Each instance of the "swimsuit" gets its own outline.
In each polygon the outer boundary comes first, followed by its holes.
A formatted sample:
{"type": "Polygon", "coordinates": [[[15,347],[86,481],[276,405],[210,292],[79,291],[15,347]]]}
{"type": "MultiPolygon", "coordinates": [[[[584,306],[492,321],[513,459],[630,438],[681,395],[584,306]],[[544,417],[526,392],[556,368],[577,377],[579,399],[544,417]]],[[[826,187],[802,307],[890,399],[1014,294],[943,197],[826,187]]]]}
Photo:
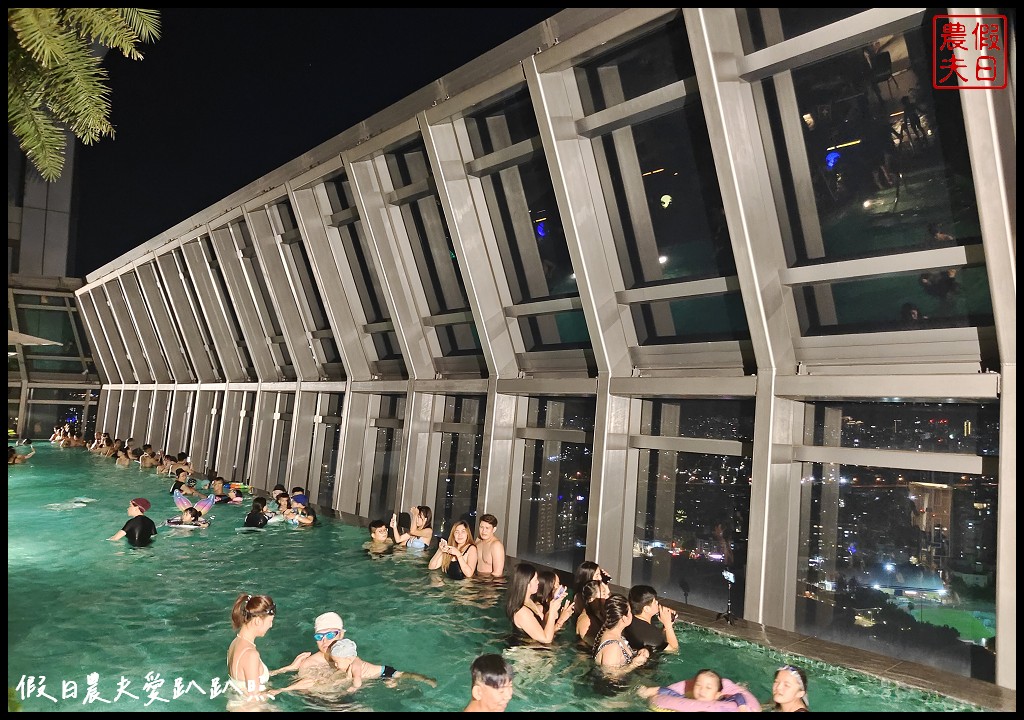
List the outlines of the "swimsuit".
{"type": "Polygon", "coordinates": [[[630,664],[633,660],[635,655],[630,648],[628,643],[622,638],[613,638],[601,642],[594,654],[595,658],[600,654],[603,648],[613,643],[617,643],[624,657],[624,665],[630,664]]]}
{"type": "MultiPolygon", "coordinates": [[[[270,677],[270,673],[268,668],[261,660],[260,665],[260,672],[258,680],[259,684],[258,687],[250,691],[245,686],[246,684],[244,680],[240,680],[230,673],[229,667],[229,678],[235,689],[244,694],[248,692],[264,692],[270,677]]],[[[235,655],[236,666],[240,656],[244,653],[250,650],[257,649],[253,646],[244,648],[235,655]]]]}

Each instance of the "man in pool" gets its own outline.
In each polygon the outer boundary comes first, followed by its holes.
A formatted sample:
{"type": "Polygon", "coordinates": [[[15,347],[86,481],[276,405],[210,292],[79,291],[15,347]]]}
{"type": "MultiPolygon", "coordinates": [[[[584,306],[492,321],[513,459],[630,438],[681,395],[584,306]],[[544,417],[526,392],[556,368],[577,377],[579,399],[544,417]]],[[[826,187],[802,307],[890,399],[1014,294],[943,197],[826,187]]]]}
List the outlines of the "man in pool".
{"type": "Polygon", "coordinates": [[[320,615],[315,619],[313,637],[319,651],[304,659],[298,669],[299,677],[312,675],[321,677],[326,683],[333,683],[343,678],[351,679],[351,691],[358,689],[365,680],[375,679],[396,680],[405,677],[421,680],[432,687],[436,687],[436,680],[415,673],[399,671],[388,665],[376,665],[363,660],[357,656],[357,647],[354,641],[345,638],[345,631],[341,617],[336,612],[328,612],[320,615]]]}
{"type": "Polygon", "coordinates": [[[157,533],[156,524],[144,514],[151,506],[150,502],[144,498],[136,498],[130,501],[127,511],[130,518],[120,530],[107,540],[114,541],[127,537],[129,543],[136,547],[148,545],[157,533]]]}
{"type": "Polygon", "coordinates": [[[493,515],[488,513],[481,516],[478,525],[478,538],[476,542],[478,553],[478,562],[476,576],[485,576],[502,577],[504,573],[505,557],[505,548],[495,534],[495,530],[499,520],[493,515]]]}
{"type": "Polygon", "coordinates": [[[504,712],[513,694],[513,684],[514,674],[512,668],[502,656],[497,654],[484,654],[475,659],[471,667],[472,682],[471,689],[471,699],[462,712],[504,712]]]}
{"type": "Polygon", "coordinates": [[[366,547],[370,552],[379,553],[388,549],[395,544],[389,535],[387,524],[382,520],[375,520],[370,523],[368,527],[370,540],[366,547]]]}

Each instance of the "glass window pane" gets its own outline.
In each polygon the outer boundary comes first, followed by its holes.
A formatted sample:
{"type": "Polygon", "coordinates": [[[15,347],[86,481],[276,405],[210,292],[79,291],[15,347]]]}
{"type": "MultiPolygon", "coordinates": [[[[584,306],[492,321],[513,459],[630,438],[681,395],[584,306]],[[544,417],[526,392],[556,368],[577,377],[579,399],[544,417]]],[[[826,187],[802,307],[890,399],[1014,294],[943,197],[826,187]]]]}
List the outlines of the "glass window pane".
{"type": "Polygon", "coordinates": [[[722,202],[701,103],[692,101],[684,108],[630,127],[628,133],[616,132],[596,139],[606,159],[607,173],[603,178],[606,201],[612,205],[613,232],[627,288],[650,286],[672,281],[734,275],[736,271],[722,202]]]}
{"type": "Polygon", "coordinates": [[[999,454],[999,406],[996,402],[985,404],[930,403],[814,402],[814,445],[937,452],[966,453],[982,456],[994,456],[999,454]]]}
{"type": "Polygon", "coordinates": [[[518,322],[523,338],[524,345],[527,352],[553,350],[580,349],[591,349],[592,346],[584,313],[580,309],[563,312],[539,315],[519,316],[518,322]]]}
{"type": "Polygon", "coordinates": [[[751,458],[666,451],[640,450],[633,556],[633,583],[651,584],[662,595],[714,611],[725,612],[731,607],[731,612],[739,616],[743,613],[750,495],[751,458]],[[732,583],[722,574],[727,571],[734,575],[732,583]]]}
{"type": "Polygon", "coordinates": [[[433,524],[436,532],[446,538],[454,522],[465,520],[475,534],[483,436],[483,423],[486,401],[485,396],[446,396],[444,422],[474,423],[479,425],[478,431],[455,433],[447,432],[441,433],[441,448],[437,488],[433,512],[433,524]]]}
{"type": "Polygon", "coordinates": [[[794,294],[801,319],[801,333],[807,336],[935,328],[992,326],[993,318],[987,274],[983,266],[974,265],[955,268],[940,268],[924,273],[913,272],[893,274],[798,287],[799,291],[794,294]]]}
{"type": "MultiPolygon", "coordinates": [[[[420,279],[426,293],[431,315],[467,309],[468,302],[463,281],[444,216],[435,190],[431,189],[429,193],[401,205],[401,211],[420,279]]],[[[392,181],[397,189],[419,182],[432,182],[428,161],[422,141],[417,140],[387,155],[387,161],[392,181]]]]}
{"type": "Polygon", "coordinates": [[[659,400],[643,400],[640,435],[733,440],[753,443],[754,400],[659,400]]]}
{"type": "MultiPolygon", "coordinates": [[[[571,572],[585,559],[590,490],[592,442],[580,443],[555,440],[526,440],[519,523],[520,553],[523,559],[571,572]]],[[[597,399],[590,397],[530,397],[528,408],[528,427],[593,431],[597,399]]]]}
{"type": "Polygon", "coordinates": [[[695,74],[684,23],[681,17],[641,38],[579,65],[576,71],[584,101],[584,112],[588,115],[639,96],[695,74]]]}
{"type": "Polygon", "coordinates": [[[479,336],[474,322],[436,326],[437,337],[441,348],[442,357],[472,355],[481,355],[481,346],[479,336]]]}
{"type": "MultiPolygon", "coordinates": [[[[388,427],[379,427],[376,431],[376,441],[374,455],[374,462],[371,479],[371,490],[367,517],[374,519],[382,519],[386,522],[390,520],[391,514],[402,509],[397,507],[400,455],[402,432],[398,428],[388,427]]],[[[380,397],[379,418],[404,419],[406,396],[384,395],[380,397]]]]}
{"type": "Polygon", "coordinates": [[[631,304],[630,308],[636,328],[639,345],[653,345],[750,339],[741,294],[736,292],[717,295],[696,296],[673,300],[631,304]]]}
{"type": "Polygon", "coordinates": [[[970,677],[974,645],[983,647],[995,638],[996,528],[998,485],[993,477],[827,464],[805,464],[802,486],[801,538],[798,565],[796,631],[970,677]]]}
{"type": "Polygon", "coordinates": [[[523,560],[536,562],[571,573],[586,557],[586,542],[589,505],[591,457],[590,446],[581,444],[537,440],[526,442],[521,504],[519,521],[520,553],[523,560]]]}
{"type": "Polygon", "coordinates": [[[17,313],[20,332],[60,343],[59,345],[29,345],[23,346],[25,354],[40,355],[78,356],[79,352],[75,339],[70,313],[64,308],[53,310],[26,309],[19,307],[17,313]]]}
{"type": "Polygon", "coordinates": [[[981,242],[976,196],[960,100],[956,93],[932,90],[930,58],[931,24],[927,16],[921,28],[886,37],[856,49],[792,71],[792,92],[785,77],[765,82],[774,139],[781,170],[794,237],[786,239],[790,264],[803,264],[981,242]],[[782,134],[787,130],[803,137],[803,147],[787,148],[782,134]]]}
{"type": "Polygon", "coordinates": [[[837,21],[857,14],[871,8],[836,8],[816,6],[811,13],[805,8],[737,8],[737,13],[746,13],[746,19],[750,26],[752,37],[750,47],[746,48],[748,53],[818,29],[837,21]]]}
{"type": "MultiPolygon", "coordinates": [[[[336,480],[336,472],[339,455],[341,436],[341,425],[338,421],[323,425],[324,441],[323,449],[319,461],[314,456],[314,463],[311,472],[319,476],[319,491],[316,503],[322,507],[332,507],[336,480]]],[[[320,414],[333,417],[341,417],[343,409],[343,396],[340,392],[322,395],[320,414]]]]}
{"type": "Polygon", "coordinates": [[[69,404],[45,404],[29,403],[27,409],[27,421],[24,433],[25,437],[35,440],[47,440],[52,434],[54,427],[70,424],[77,429],[84,418],[83,414],[84,406],[69,404]]]}

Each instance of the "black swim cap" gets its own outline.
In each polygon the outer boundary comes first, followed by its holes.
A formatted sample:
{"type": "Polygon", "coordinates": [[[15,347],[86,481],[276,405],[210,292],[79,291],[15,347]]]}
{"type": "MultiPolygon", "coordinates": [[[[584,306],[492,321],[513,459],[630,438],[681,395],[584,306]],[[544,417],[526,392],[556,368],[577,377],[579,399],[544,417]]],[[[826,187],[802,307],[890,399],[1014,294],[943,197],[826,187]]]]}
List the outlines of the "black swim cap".
{"type": "Polygon", "coordinates": [[[195,487],[196,485],[196,479],[191,477],[187,479],[186,483],[188,487],[195,487]]]}

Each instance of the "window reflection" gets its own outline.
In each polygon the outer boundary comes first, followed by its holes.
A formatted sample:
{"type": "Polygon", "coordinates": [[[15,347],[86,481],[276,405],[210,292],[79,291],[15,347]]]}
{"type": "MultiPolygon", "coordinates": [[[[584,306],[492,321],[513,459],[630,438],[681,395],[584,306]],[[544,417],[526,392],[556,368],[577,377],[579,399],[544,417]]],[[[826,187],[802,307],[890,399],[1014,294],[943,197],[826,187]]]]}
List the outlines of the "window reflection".
{"type": "Polygon", "coordinates": [[[508,161],[499,163],[493,168],[485,165],[479,174],[514,305],[526,301],[578,295],[576,282],[547,166],[538,141],[539,132],[528,92],[524,89],[495,105],[474,113],[465,120],[475,158],[486,158],[487,154],[524,142],[510,167],[508,161]]]}
{"type": "Polygon", "coordinates": [[[640,435],[734,440],[753,443],[754,400],[699,400],[695,399],[677,400],[659,399],[643,401],[640,435]]]}
{"type": "Polygon", "coordinates": [[[802,335],[822,335],[936,328],[989,326],[994,324],[987,273],[982,265],[947,268],[937,268],[924,272],[906,272],[832,282],[826,284],[797,286],[800,292],[794,293],[801,319],[802,335]]]}
{"type": "Polygon", "coordinates": [[[967,453],[982,456],[998,456],[999,434],[999,404],[917,403],[846,402],[839,403],[815,402],[814,406],[814,445],[903,450],[927,452],[967,453]]]}
{"type": "Polygon", "coordinates": [[[533,315],[518,318],[526,351],[560,350],[571,349],[591,349],[592,345],[583,311],[568,311],[567,312],[533,315]]]}
{"type": "Polygon", "coordinates": [[[631,304],[630,309],[636,326],[638,342],[641,346],[646,345],[750,339],[741,295],[737,292],[683,298],[675,300],[631,304]]]}
{"type": "Polygon", "coordinates": [[[804,146],[787,150],[798,188],[809,182],[814,196],[791,195],[790,217],[797,229],[791,245],[791,262],[801,264],[981,242],[976,198],[959,96],[931,89],[928,47],[932,37],[928,18],[922,26],[904,33],[884,36],[865,46],[792,71],[792,90],[785,75],[765,84],[772,98],[773,132],[781,163],[786,163],[782,128],[802,134],[804,146]]]}
{"type": "Polygon", "coordinates": [[[640,456],[633,552],[633,582],[650,584],[665,596],[712,610],[725,612],[731,595],[732,612],[742,616],[745,583],[751,459],[746,457],[649,450],[640,450],[640,456]],[[728,570],[734,574],[735,582],[731,588],[722,573],[728,570]]]}
{"type": "Polygon", "coordinates": [[[434,526],[437,533],[446,538],[453,523],[462,520],[467,521],[475,534],[483,438],[483,423],[486,401],[485,396],[446,396],[444,422],[477,424],[477,430],[461,432],[442,432],[436,496],[433,508],[434,526]]]}
{"type": "MultiPolygon", "coordinates": [[[[394,422],[387,425],[379,422],[377,428],[368,512],[367,516],[372,519],[382,519],[388,521],[393,513],[403,511],[397,504],[399,476],[400,454],[402,438],[401,422],[394,422]]],[[[403,421],[407,397],[396,395],[382,395],[380,399],[378,418],[395,421],[403,421]]]]}
{"type": "MultiPolygon", "coordinates": [[[[525,441],[524,465],[519,520],[520,555],[524,560],[533,561],[571,572],[585,559],[591,479],[592,437],[583,442],[572,442],[556,439],[531,439],[525,441]]],[[[528,426],[539,428],[593,430],[596,404],[595,398],[530,398],[528,426]]]]}
{"type": "Polygon", "coordinates": [[[993,477],[827,464],[806,464],[802,486],[801,544],[808,552],[799,559],[797,593],[797,631],[971,677],[993,661],[990,652],[995,630],[996,523],[998,486],[993,477]]]}

